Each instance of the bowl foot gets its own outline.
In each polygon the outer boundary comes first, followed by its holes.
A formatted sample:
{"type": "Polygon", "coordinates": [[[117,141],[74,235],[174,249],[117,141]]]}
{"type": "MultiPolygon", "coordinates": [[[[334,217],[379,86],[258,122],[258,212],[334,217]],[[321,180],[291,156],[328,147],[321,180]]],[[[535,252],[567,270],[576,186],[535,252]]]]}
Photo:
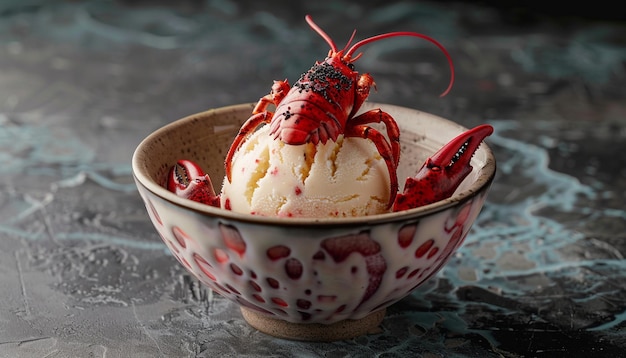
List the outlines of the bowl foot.
{"type": "Polygon", "coordinates": [[[343,320],[330,325],[315,323],[294,323],[274,318],[247,308],[240,307],[242,314],[247,323],[261,332],[280,338],[305,341],[326,341],[326,342],[349,339],[368,334],[381,333],[379,326],[385,315],[386,310],[384,309],[374,312],[363,318],[356,320],[343,320]]]}

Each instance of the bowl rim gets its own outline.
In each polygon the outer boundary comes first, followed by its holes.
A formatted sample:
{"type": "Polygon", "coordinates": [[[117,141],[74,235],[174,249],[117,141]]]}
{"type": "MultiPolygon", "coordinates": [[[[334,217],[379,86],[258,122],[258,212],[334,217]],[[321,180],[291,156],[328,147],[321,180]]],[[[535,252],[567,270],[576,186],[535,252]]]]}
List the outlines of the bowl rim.
{"type": "MultiPolygon", "coordinates": [[[[402,211],[354,217],[339,217],[319,218],[297,217],[283,218],[240,213],[214,207],[177,196],[151,179],[147,174],[142,171],[141,159],[143,155],[142,150],[146,145],[166,132],[199,118],[240,109],[244,107],[253,107],[255,103],[242,103],[214,108],[185,116],[156,129],[144,138],[137,146],[132,155],[131,164],[133,176],[137,185],[140,185],[155,196],[174,205],[203,215],[207,215],[229,221],[243,222],[271,226],[295,226],[300,227],[313,226],[317,227],[362,226],[411,220],[416,220],[445,210],[453,206],[459,205],[473,198],[489,188],[495,177],[496,171],[496,163],[495,156],[487,143],[483,142],[480,148],[486,151],[486,160],[482,168],[483,174],[465,190],[446,199],[415,208],[402,211]]],[[[407,107],[367,101],[369,105],[391,107],[419,111],[421,115],[425,115],[456,126],[462,131],[469,129],[460,124],[439,116],[407,107]]]]}

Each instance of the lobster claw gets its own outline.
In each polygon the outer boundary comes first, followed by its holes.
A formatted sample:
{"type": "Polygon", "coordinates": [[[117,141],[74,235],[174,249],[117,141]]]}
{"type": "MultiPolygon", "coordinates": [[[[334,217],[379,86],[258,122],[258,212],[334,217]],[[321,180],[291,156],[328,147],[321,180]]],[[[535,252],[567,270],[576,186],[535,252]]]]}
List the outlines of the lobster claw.
{"type": "Polygon", "coordinates": [[[181,197],[216,207],[220,207],[220,196],[216,195],[209,175],[204,173],[198,164],[189,160],[178,160],[176,164],[169,170],[167,181],[167,189],[172,192],[181,197]]]}
{"type": "Polygon", "coordinates": [[[489,125],[480,125],[457,136],[444,146],[425,162],[415,177],[407,178],[403,193],[397,195],[393,208],[393,212],[410,209],[429,204],[450,197],[468,174],[473,170],[469,161],[483,140],[493,133],[493,127],[489,125]]]}

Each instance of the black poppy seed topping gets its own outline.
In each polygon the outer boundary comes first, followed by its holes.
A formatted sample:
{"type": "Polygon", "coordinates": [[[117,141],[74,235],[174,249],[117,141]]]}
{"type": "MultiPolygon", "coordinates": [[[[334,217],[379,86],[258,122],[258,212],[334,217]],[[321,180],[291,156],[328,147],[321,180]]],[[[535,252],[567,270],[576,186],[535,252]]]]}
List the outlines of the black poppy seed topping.
{"type": "Polygon", "coordinates": [[[451,166],[457,162],[467,149],[470,141],[469,140],[465,142],[454,155],[449,165],[447,166],[451,166]]]}
{"type": "Polygon", "coordinates": [[[284,120],[288,120],[292,115],[292,114],[289,109],[287,110],[286,111],[282,113],[284,117],[284,120]]]}
{"type": "Polygon", "coordinates": [[[331,87],[338,91],[346,91],[350,89],[354,81],[349,77],[345,75],[338,69],[330,64],[324,62],[322,63],[316,64],[307,72],[301,75],[300,79],[293,85],[297,87],[302,91],[308,92],[309,90],[321,94],[324,98],[328,99],[327,89],[331,87]]]}

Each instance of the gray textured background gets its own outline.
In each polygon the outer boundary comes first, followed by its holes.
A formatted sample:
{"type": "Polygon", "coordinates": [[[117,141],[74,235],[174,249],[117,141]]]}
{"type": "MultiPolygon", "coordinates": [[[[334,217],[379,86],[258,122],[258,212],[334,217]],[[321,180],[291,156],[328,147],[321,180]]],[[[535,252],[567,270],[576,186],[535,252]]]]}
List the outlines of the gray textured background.
{"type": "Polygon", "coordinates": [[[492,1],[477,5],[454,2],[276,2],[272,4],[227,0],[170,2],[69,0],[15,0],[0,3],[0,357],[213,357],[217,356],[434,357],[617,357],[626,355],[626,101],[626,26],[615,7],[566,8],[557,13],[513,3],[499,10],[492,1]],[[178,266],[153,229],[131,179],[130,158],[135,147],[149,132],[178,118],[210,108],[253,101],[268,92],[273,79],[295,79],[329,51],[326,44],[308,28],[302,17],[309,12],[341,47],[355,27],[359,38],[396,30],[420,31],[440,40],[452,54],[458,72],[455,87],[445,99],[437,98],[449,79],[444,55],[427,43],[408,39],[382,41],[365,47],[357,68],[374,76],[379,90],[370,99],[416,108],[452,119],[468,127],[489,122],[497,131],[488,139],[498,158],[498,174],[486,206],[457,257],[424,287],[390,308],[378,334],[335,343],[304,343],[275,339],[253,330],[243,321],[237,307],[200,286],[178,266]]]}

